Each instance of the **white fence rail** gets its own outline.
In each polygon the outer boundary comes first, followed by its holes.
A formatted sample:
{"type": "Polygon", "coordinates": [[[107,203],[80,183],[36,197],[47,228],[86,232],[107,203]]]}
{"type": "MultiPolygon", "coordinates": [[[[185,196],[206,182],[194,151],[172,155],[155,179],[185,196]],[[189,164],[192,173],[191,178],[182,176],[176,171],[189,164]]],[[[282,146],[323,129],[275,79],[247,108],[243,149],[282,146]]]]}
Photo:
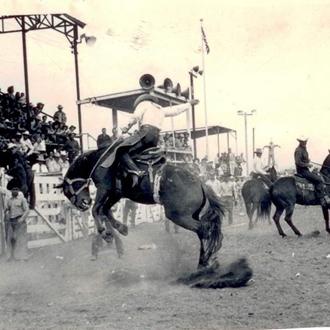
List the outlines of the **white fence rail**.
{"type": "MultiPolygon", "coordinates": [[[[74,208],[59,189],[54,187],[61,182],[62,178],[61,174],[42,173],[35,175],[36,206],[34,210],[31,210],[27,219],[27,230],[29,238],[28,247],[32,248],[56,244],[85,237],[94,232],[94,221],[90,210],[85,212],[81,212],[74,208]]],[[[162,214],[162,209],[160,205],[148,206],[139,204],[137,209],[135,223],[138,224],[144,222],[155,222],[161,220],[162,214]]],[[[0,199],[0,248],[0,252],[4,251],[5,242],[4,231],[4,201],[0,199]]],[[[113,210],[116,218],[121,221],[122,218],[124,199],[114,206],[113,210]]],[[[6,184],[5,180],[2,180],[2,190],[6,184]]],[[[10,196],[9,192],[6,193],[10,196]]]]}

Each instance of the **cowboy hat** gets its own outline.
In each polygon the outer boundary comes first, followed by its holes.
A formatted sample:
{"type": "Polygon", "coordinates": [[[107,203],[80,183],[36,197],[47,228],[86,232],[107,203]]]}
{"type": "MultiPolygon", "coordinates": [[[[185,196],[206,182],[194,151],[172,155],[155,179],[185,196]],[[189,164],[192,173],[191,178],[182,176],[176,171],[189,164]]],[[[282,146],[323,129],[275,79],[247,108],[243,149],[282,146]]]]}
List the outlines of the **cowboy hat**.
{"type": "Polygon", "coordinates": [[[63,106],[59,104],[57,107],[59,109],[63,109],[63,106]]]}
{"type": "Polygon", "coordinates": [[[39,162],[44,162],[45,160],[44,155],[43,154],[39,154],[36,160],[39,162]]]}
{"type": "Polygon", "coordinates": [[[22,135],[30,135],[30,132],[26,130],[26,131],[23,132],[22,135]]]}
{"type": "Polygon", "coordinates": [[[257,154],[262,154],[263,152],[261,148],[258,148],[253,152],[257,154]]]}
{"type": "Polygon", "coordinates": [[[308,139],[309,138],[303,135],[299,136],[297,139],[297,141],[302,142],[306,142],[308,139]]]}
{"type": "Polygon", "coordinates": [[[155,96],[148,94],[143,94],[139,96],[138,96],[135,101],[133,106],[134,110],[141,102],[146,101],[151,101],[157,103],[159,102],[158,98],[155,96]]]}

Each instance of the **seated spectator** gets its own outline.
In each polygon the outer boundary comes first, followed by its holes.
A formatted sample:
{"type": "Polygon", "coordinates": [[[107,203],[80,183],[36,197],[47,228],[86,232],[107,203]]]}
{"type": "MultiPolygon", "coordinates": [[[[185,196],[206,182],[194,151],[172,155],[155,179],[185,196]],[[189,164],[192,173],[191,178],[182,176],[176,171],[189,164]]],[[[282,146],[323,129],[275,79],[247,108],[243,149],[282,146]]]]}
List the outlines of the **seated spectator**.
{"type": "Polygon", "coordinates": [[[61,167],[58,161],[59,155],[57,155],[57,152],[50,152],[48,159],[46,161],[46,165],[47,167],[49,172],[52,173],[60,172],[61,171],[61,167]],[[56,160],[55,157],[55,153],[56,155],[56,160]]]}
{"type": "Polygon", "coordinates": [[[36,163],[32,166],[32,170],[36,173],[48,173],[48,169],[46,165],[46,161],[43,154],[40,154],[37,159],[37,163],[36,163]]]}
{"type": "Polygon", "coordinates": [[[39,135],[35,137],[37,138],[33,144],[33,148],[34,152],[39,153],[46,153],[46,147],[45,140],[41,137],[43,137],[43,135],[39,135]]]}
{"type": "Polygon", "coordinates": [[[30,139],[30,135],[29,131],[24,131],[22,135],[22,139],[20,141],[22,148],[23,154],[25,154],[27,156],[31,155],[33,152],[33,148],[34,150],[32,143],[30,139]]]}
{"type": "Polygon", "coordinates": [[[65,175],[70,165],[69,161],[68,160],[68,156],[66,151],[62,150],[61,152],[60,150],[60,158],[59,162],[61,167],[63,176],[65,175]]]}
{"type": "Polygon", "coordinates": [[[64,148],[68,153],[69,163],[71,164],[78,155],[79,153],[80,148],[78,143],[75,139],[75,133],[69,133],[68,135],[68,139],[65,144],[64,147],[64,148]]]}

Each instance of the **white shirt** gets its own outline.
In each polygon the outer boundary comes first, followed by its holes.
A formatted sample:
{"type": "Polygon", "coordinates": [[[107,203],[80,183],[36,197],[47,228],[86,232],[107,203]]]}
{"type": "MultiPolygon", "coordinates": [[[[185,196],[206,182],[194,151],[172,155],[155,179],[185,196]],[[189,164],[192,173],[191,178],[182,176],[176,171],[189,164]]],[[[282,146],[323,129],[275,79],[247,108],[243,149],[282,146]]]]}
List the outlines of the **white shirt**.
{"type": "Polygon", "coordinates": [[[48,173],[48,169],[46,165],[42,163],[35,163],[32,167],[32,171],[36,172],[37,173],[48,173]]]}
{"type": "Polygon", "coordinates": [[[264,171],[265,165],[263,163],[262,158],[257,156],[256,156],[253,161],[253,172],[261,174],[267,174],[265,170],[264,171]]]}
{"type": "Polygon", "coordinates": [[[212,180],[210,179],[206,181],[206,185],[212,188],[214,192],[215,192],[217,196],[220,196],[221,190],[221,184],[219,180],[216,179],[212,180]]]}
{"type": "Polygon", "coordinates": [[[30,139],[26,139],[25,141],[23,137],[20,141],[21,146],[23,153],[27,153],[27,155],[30,155],[33,151],[33,146],[30,139]]]}
{"type": "Polygon", "coordinates": [[[235,183],[231,181],[227,181],[229,182],[221,182],[220,185],[220,196],[223,197],[229,197],[227,196],[234,197],[236,200],[236,190],[235,183]]]}
{"type": "Polygon", "coordinates": [[[167,107],[162,107],[154,102],[148,101],[143,101],[137,106],[135,111],[130,122],[131,125],[139,122],[141,126],[144,125],[151,125],[160,129],[161,131],[165,117],[172,117],[177,115],[190,109],[191,107],[190,103],[187,103],[179,105],[167,107]]]}

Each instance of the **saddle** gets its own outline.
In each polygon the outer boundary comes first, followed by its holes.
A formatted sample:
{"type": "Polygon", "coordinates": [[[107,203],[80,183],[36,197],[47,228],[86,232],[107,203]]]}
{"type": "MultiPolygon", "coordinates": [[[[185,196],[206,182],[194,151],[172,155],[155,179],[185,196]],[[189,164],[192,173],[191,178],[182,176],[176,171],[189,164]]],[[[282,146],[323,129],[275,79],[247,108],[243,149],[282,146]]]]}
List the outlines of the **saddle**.
{"type": "Polygon", "coordinates": [[[296,173],[294,176],[297,187],[301,189],[302,190],[315,191],[315,189],[314,184],[313,184],[305,178],[300,175],[296,173]]]}
{"type": "Polygon", "coordinates": [[[142,153],[138,154],[132,156],[132,159],[138,164],[152,165],[152,166],[157,164],[160,163],[164,164],[166,160],[165,153],[158,147],[154,147],[144,150],[142,153]]]}

